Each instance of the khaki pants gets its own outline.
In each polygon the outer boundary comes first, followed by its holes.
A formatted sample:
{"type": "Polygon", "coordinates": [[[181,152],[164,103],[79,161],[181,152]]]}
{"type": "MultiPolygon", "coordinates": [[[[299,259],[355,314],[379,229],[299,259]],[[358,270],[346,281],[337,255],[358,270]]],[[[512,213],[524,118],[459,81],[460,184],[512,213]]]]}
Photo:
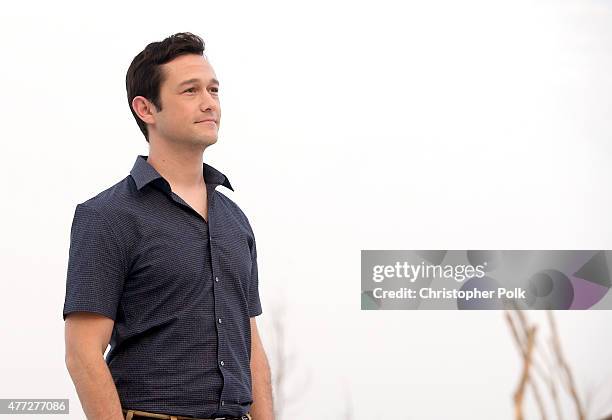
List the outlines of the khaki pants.
{"type": "MultiPolygon", "coordinates": [[[[148,412],[144,411],[136,410],[132,410],[122,409],[123,413],[125,417],[125,420],[136,420],[144,418],[151,418],[171,420],[216,420],[214,419],[202,419],[190,417],[181,416],[148,412]]],[[[242,418],[250,420],[252,419],[250,413],[248,413],[242,418]]],[[[222,420],[225,417],[221,417],[222,420]]]]}

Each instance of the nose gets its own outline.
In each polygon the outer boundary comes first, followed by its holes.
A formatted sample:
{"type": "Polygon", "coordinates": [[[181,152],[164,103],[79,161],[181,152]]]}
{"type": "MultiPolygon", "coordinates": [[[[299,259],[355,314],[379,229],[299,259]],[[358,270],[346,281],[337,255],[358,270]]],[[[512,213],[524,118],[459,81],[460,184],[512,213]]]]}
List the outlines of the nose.
{"type": "Polygon", "coordinates": [[[214,95],[210,92],[204,89],[202,96],[201,94],[200,108],[202,112],[211,111],[218,111],[220,106],[219,105],[218,97],[214,95]]]}

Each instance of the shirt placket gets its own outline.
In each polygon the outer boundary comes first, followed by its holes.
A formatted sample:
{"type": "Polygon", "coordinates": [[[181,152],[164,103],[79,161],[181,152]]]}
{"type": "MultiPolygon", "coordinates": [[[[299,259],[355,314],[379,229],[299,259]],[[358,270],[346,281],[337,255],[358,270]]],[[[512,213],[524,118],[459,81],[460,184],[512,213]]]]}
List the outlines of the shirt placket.
{"type": "Polygon", "coordinates": [[[225,341],[221,299],[222,289],[221,284],[223,280],[219,267],[216,263],[217,260],[215,231],[214,226],[214,196],[215,186],[207,187],[208,226],[209,244],[211,263],[211,271],[213,280],[213,291],[214,309],[218,348],[217,349],[217,363],[223,379],[223,384],[220,396],[218,409],[221,409],[226,404],[225,391],[225,369],[227,369],[227,360],[223,357],[227,354],[225,350],[225,341]]]}
{"type": "MultiPolygon", "coordinates": [[[[227,367],[227,361],[223,358],[227,353],[225,350],[224,328],[222,328],[223,319],[222,316],[222,307],[221,300],[222,288],[221,284],[222,280],[221,273],[218,265],[215,264],[216,258],[214,229],[213,225],[214,201],[214,192],[217,184],[206,184],[207,192],[207,207],[208,221],[206,222],[208,235],[212,278],[214,279],[213,284],[213,295],[215,322],[217,337],[217,364],[221,374],[223,383],[218,405],[219,410],[224,407],[226,403],[225,392],[225,370],[227,367]]],[[[176,194],[171,193],[172,199],[176,202],[189,208],[196,213],[189,205],[176,194]]]]}

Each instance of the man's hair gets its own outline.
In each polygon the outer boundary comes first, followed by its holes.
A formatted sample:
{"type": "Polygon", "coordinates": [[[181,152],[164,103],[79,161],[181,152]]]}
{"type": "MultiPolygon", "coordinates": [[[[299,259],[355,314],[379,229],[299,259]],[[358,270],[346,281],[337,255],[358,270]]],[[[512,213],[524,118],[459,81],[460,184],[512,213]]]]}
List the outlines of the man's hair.
{"type": "Polygon", "coordinates": [[[165,77],[160,66],[179,56],[186,54],[195,54],[204,55],[204,41],[198,36],[188,32],[182,32],[170,36],[160,42],[153,42],[146,46],[144,50],[135,57],[128,69],[126,76],[126,86],[128,102],[132,113],[147,142],[149,142],[147,124],[137,115],[132,107],[132,100],[137,96],[143,96],[153,103],[158,111],[162,110],[160,95],[160,89],[165,77]]]}

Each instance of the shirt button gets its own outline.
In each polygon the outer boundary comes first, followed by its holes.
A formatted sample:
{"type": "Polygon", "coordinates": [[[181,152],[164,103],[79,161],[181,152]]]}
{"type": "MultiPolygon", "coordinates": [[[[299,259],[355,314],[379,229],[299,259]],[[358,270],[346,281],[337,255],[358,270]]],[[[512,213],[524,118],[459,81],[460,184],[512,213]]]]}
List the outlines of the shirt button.
{"type": "Polygon", "coordinates": [[[219,278],[217,277],[215,277],[215,282],[219,282],[219,278]]]}
{"type": "Polygon", "coordinates": [[[220,317],[218,320],[219,323],[222,323],[222,319],[220,317]]]}
{"type": "Polygon", "coordinates": [[[224,366],[224,362],[222,359],[220,362],[221,367],[222,366],[224,366]]]}
{"type": "Polygon", "coordinates": [[[225,402],[222,400],[221,403],[222,407],[223,406],[225,402]]]}

